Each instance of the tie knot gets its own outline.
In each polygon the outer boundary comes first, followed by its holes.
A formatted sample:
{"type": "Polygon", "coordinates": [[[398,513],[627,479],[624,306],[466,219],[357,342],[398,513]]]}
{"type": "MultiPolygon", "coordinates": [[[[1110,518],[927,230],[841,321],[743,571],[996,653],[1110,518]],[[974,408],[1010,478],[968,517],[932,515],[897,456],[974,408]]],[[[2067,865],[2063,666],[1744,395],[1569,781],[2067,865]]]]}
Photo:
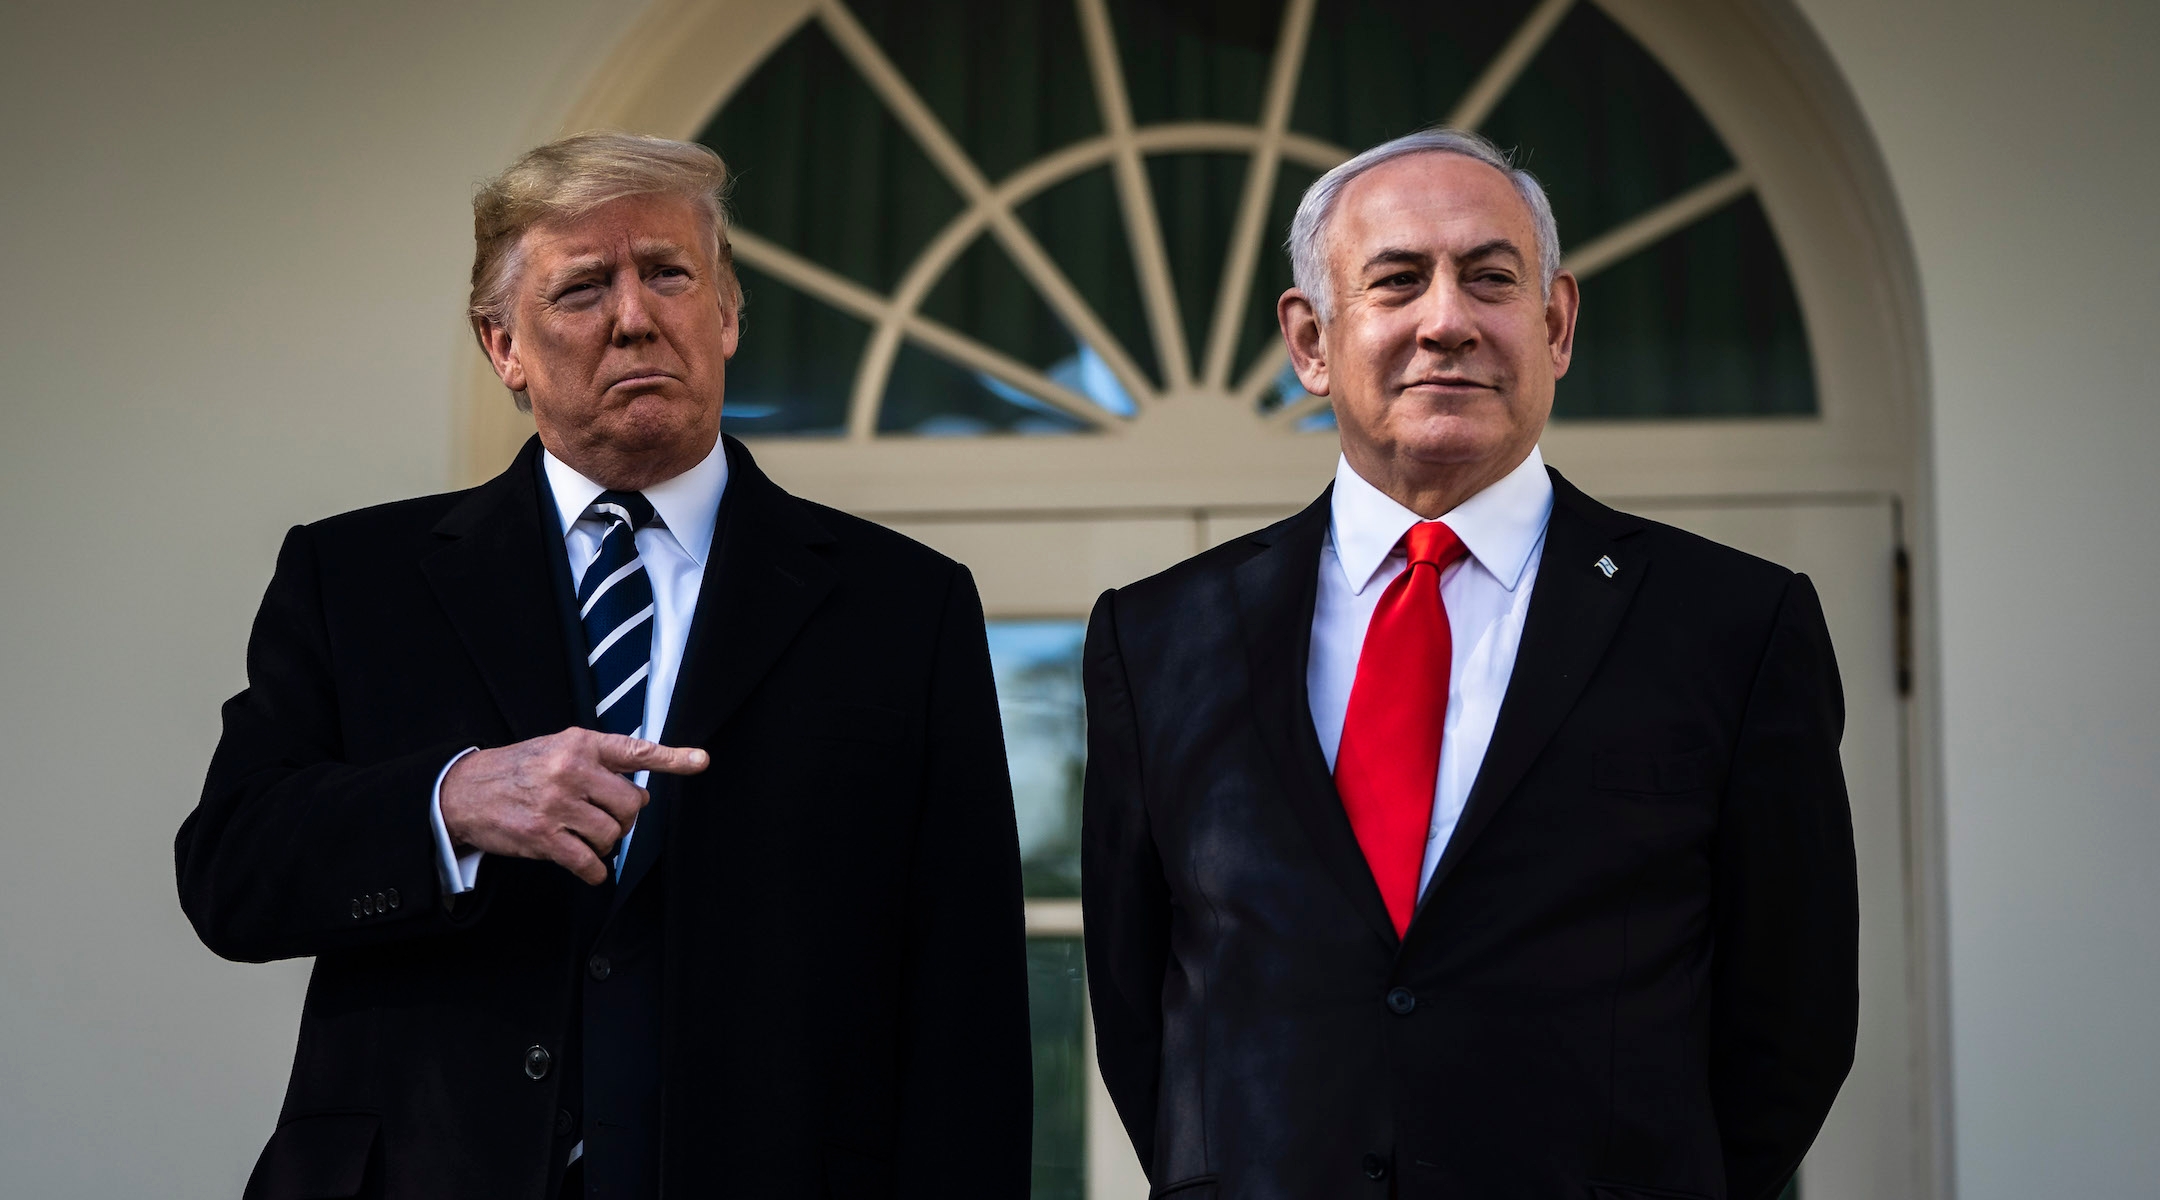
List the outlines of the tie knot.
{"type": "Polygon", "coordinates": [[[654,507],[639,492],[631,491],[607,490],[597,497],[587,512],[603,521],[627,523],[634,532],[653,522],[655,515],[654,507]]]}
{"type": "Polygon", "coordinates": [[[1465,554],[1466,548],[1451,528],[1440,521],[1425,521],[1412,526],[1404,536],[1403,542],[1410,565],[1429,564],[1437,570],[1443,570],[1465,554]]]}

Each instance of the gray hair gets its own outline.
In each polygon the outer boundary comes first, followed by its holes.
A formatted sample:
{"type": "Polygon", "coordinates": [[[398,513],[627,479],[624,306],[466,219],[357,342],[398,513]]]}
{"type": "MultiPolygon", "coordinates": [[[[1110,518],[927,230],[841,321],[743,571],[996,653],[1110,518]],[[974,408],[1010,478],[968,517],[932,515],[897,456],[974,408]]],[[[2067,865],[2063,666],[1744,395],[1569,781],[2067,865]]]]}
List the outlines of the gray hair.
{"type": "MultiPolygon", "coordinates": [[[[690,202],[705,219],[711,234],[720,303],[739,313],[742,299],[727,235],[729,170],[716,153],[702,145],[642,135],[605,131],[576,134],[532,149],[477,191],[473,200],[475,249],[468,312],[476,335],[485,344],[486,325],[509,327],[510,288],[522,266],[522,235],[537,224],[576,219],[612,201],[634,196],[669,195],[690,202]]],[[[515,395],[520,410],[529,410],[529,400],[521,393],[515,395]]]]}
{"type": "Polygon", "coordinates": [[[1475,132],[1446,128],[1431,128],[1407,134],[1363,151],[1324,174],[1304,193],[1291,224],[1285,247],[1290,257],[1295,285],[1312,301],[1322,321],[1332,318],[1335,296],[1326,256],[1327,229],[1340,194],[1354,179],[1390,161],[1424,152],[1461,155],[1492,167],[1506,176],[1530,211],[1536,236],[1542,293],[1548,299],[1559,268],[1561,248],[1555,218],[1543,189],[1531,172],[1513,166],[1512,156],[1475,132]]]}

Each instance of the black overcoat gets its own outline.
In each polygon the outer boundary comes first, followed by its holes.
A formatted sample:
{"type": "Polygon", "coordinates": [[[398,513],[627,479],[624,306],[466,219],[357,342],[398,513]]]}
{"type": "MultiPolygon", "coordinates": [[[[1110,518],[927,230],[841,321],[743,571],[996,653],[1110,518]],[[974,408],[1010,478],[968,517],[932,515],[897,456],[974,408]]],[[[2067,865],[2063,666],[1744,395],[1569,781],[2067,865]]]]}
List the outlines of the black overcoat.
{"type": "Polygon", "coordinates": [[[536,438],[504,474],[479,488],[348,513],[290,531],[248,645],[248,688],[230,701],[202,798],[175,842],[180,902],[207,946],[236,961],[315,956],[288,1093],[250,1191],[257,1196],[542,1199],[560,1176],[581,1063],[608,1070],[649,1057],[658,1076],[660,1186],[665,1196],[1023,1197],[1027,1187],[1031,1101],[1023,922],[1014,819],[979,599],[966,569],[888,530],[787,495],[729,438],[729,480],[663,741],[708,749],[714,765],[695,778],[658,777],[611,904],[554,864],[490,857],[454,908],[443,902],[427,806],[438,771],[463,746],[502,746],[589,720],[559,609],[561,533],[543,505],[536,438]],[[580,1017],[620,984],[646,988],[650,1007],[599,1031],[622,1042],[616,1057],[579,1055],[580,1017]],[[624,943],[606,979],[591,960],[596,937],[624,943]]]}

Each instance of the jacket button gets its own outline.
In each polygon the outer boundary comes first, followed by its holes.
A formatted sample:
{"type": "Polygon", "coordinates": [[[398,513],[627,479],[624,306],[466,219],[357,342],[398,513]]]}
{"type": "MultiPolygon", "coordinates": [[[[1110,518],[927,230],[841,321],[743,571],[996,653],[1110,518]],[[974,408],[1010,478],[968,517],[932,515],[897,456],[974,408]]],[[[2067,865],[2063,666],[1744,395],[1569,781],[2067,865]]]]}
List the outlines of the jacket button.
{"type": "Polygon", "coordinates": [[[1413,1012],[1417,1004],[1416,996],[1409,988],[1397,987],[1388,992],[1385,997],[1385,1004],[1390,1011],[1399,1016],[1406,1016],[1413,1012]]]}
{"type": "Polygon", "coordinates": [[[559,1137],[569,1135],[575,1129],[575,1120],[572,1114],[566,1109],[559,1108],[554,1118],[554,1134],[559,1137]]]}
{"type": "Polygon", "coordinates": [[[363,909],[361,901],[356,898],[351,900],[351,917],[357,920],[363,916],[363,909]]]}
{"type": "Polygon", "coordinates": [[[591,978],[597,981],[604,981],[611,975],[611,964],[605,956],[595,955],[588,960],[588,972],[591,978]]]}
{"type": "Polygon", "coordinates": [[[1363,1172],[1367,1178],[1377,1181],[1385,1179],[1388,1174],[1388,1163],[1386,1159],[1375,1153],[1368,1153],[1363,1156],[1361,1165],[1363,1172]]]}
{"type": "Polygon", "coordinates": [[[393,888],[388,890],[387,895],[387,904],[389,909],[394,910],[400,906],[401,900],[400,895],[397,889],[393,888]]]}
{"type": "Polygon", "coordinates": [[[389,907],[386,894],[382,892],[377,892],[374,897],[374,908],[377,913],[387,912],[389,907]]]}
{"type": "Polygon", "coordinates": [[[542,1079],[548,1074],[552,1059],[548,1050],[541,1045],[532,1045],[524,1054],[524,1070],[528,1078],[537,1081],[542,1079]]]}
{"type": "Polygon", "coordinates": [[[373,898],[368,896],[362,896],[360,901],[363,912],[368,915],[373,915],[376,911],[373,898]]]}

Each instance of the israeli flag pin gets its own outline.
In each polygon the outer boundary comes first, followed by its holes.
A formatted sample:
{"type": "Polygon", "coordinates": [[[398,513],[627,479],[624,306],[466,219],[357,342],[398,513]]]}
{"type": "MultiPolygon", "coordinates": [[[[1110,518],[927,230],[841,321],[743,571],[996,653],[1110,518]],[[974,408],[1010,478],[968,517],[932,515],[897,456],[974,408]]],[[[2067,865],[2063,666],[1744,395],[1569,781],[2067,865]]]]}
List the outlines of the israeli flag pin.
{"type": "Polygon", "coordinates": [[[1606,555],[1600,557],[1594,565],[1606,578],[1611,579],[1616,575],[1618,568],[1610,556],[1606,555]]]}

